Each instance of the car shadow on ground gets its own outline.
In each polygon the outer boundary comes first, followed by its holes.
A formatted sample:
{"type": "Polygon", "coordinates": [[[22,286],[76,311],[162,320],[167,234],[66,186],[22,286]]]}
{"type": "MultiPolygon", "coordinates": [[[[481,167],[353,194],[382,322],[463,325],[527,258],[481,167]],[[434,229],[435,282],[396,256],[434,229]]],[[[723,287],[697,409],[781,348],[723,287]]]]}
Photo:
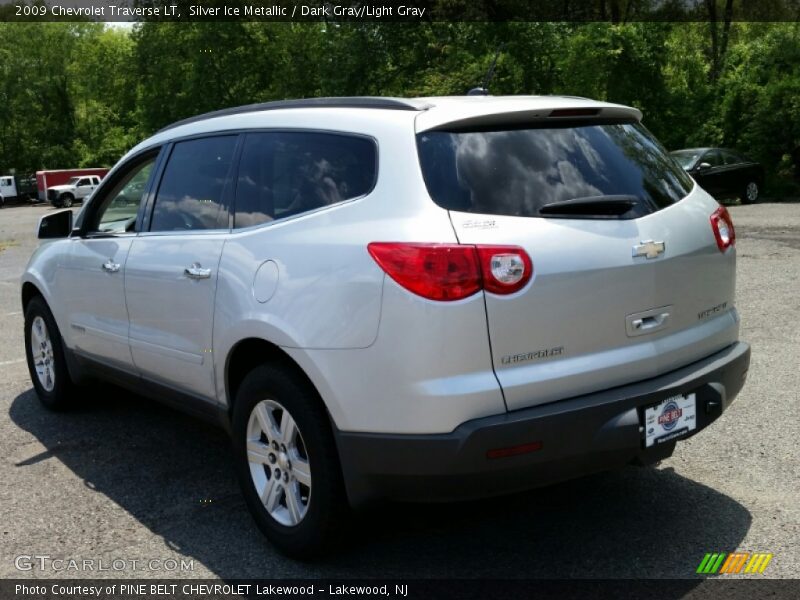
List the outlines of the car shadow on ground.
{"type": "Polygon", "coordinates": [[[12,467],[22,469],[53,458],[62,462],[94,492],[104,494],[149,529],[169,547],[200,563],[222,579],[275,577],[554,578],[691,578],[705,552],[737,549],[752,522],[748,510],[729,497],[667,469],[630,467],[508,497],[457,504],[421,505],[382,504],[358,515],[338,550],[324,560],[303,564],[278,555],[255,528],[237,488],[228,439],[223,431],[151,401],[110,386],[94,390],[75,411],[51,414],[40,406],[32,389],[13,399],[9,416],[16,425],[35,436],[47,450],[19,461],[12,467]]]}

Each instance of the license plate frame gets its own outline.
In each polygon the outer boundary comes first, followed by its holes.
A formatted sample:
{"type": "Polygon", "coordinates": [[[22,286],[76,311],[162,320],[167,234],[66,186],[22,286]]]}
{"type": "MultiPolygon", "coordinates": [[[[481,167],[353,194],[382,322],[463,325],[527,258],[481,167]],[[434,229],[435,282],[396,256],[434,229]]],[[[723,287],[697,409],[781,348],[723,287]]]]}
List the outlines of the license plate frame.
{"type": "Polygon", "coordinates": [[[685,394],[674,394],[644,408],[642,412],[643,416],[643,424],[642,443],[645,448],[649,448],[688,436],[697,429],[697,403],[696,392],[685,394]]]}

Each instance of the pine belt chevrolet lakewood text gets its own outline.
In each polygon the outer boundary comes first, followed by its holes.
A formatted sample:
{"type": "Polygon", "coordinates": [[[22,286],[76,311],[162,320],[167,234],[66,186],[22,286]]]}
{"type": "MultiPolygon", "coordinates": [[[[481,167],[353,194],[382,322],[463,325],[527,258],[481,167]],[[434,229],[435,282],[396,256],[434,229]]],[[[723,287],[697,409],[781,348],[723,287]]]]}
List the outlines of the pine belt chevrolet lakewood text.
{"type": "Polygon", "coordinates": [[[134,148],[109,173],[73,222],[70,210],[53,213],[39,222],[40,243],[22,279],[26,350],[33,385],[46,407],[62,409],[77,396],[76,385],[100,376],[220,420],[231,431],[244,495],[258,525],[280,550],[295,555],[310,555],[325,547],[350,507],[379,497],[403,500],[446,500],[495,495],[633,463],[650,463],[670,456],[677,441],[693,435],[717,419],[742,389],[749,364],[750,346],[738,341],[739,320],[735,306],[735,232],[730,216],[681,169],[642,125],[639,110],[575,97],[472,97],[414,99],[338,98],[277,102],[224,110],[175,123],[134,148]]]}

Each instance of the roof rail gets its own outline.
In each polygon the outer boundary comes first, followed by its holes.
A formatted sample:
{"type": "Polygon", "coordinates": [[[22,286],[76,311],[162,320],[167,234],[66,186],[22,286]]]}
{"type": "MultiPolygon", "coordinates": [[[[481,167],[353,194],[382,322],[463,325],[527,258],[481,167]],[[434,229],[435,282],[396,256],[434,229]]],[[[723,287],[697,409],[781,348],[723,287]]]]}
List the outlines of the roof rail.
{"type": "Polygon", "coordinates": [[[180,126],[213,118],[254,112],[283,109],[300,108],[358,108],[381,109],[414,111],[423,110],[425,106],[408,100],[384,97],[329,97],[285,100],[251,104],[214,111],[187,118],[173,123],[159,130],[158,133],[180,126]]]}

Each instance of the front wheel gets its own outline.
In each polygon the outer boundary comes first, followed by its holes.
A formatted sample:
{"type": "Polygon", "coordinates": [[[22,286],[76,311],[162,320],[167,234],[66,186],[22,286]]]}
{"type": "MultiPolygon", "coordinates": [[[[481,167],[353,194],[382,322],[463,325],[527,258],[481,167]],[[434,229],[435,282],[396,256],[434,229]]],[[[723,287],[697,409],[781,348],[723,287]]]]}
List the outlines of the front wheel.
{"type": "Polygon", "coordinates": [[[743,204],[752,204],[757,202],[759,198],[760,192],[759,185],[754,181],[750,181],[752,182],[747,183],[745,187],[741,196],[741,200],[743,204]]]}
{"type": "Polygon", "coordinates": [[[61,410],[68,407],[74,400],[74,385],[69,374],[63,350],[61,337],[55,320],[45,301],[40,297],[35,297],[29,302],[25,311],[25,345],[27,362],[31,379],[38,396],[43,405],[52,410],[61,410]]]}
{"type": "Polygon", "coordinates": [[[272,365],[265,365],[255,369],[245,377],[236,395],[232,428],[236,467],[245,500],[258,526],[268,539],[283,553],[298,558],[309,558],[323,552],[333,540],[347,513],[347,507],[338,456],[329,421],[314,390],[298,373],[272,365]]]}
{"type": "Polygon", "coordinates": [[[70,194],[68,193],[61,196],[61,205],[66,208],[70,208],[73,204],[74,200],[74,197],[70,194]]]}

